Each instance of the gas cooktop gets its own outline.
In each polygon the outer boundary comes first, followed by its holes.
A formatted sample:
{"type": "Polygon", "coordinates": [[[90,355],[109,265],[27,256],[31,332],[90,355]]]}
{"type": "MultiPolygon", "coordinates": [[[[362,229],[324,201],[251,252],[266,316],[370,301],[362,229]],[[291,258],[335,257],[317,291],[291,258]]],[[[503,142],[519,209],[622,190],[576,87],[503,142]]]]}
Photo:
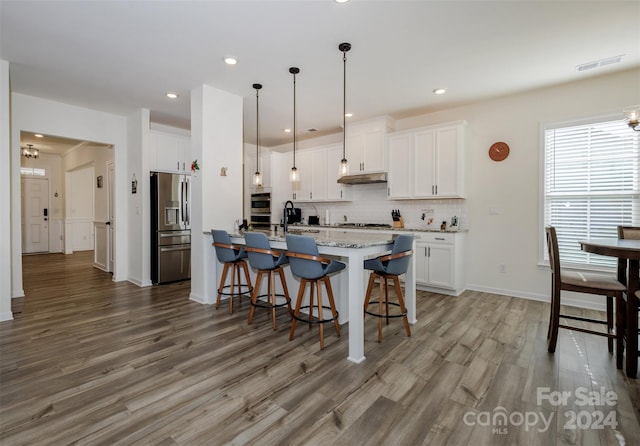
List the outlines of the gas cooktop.
{"type": "Polygon", "coordinates": [[[367,228],[365,227],[374,228],[391,228],[391,225],[387,224],[377,223],[340,223],[336,225],[342,227],[360,227],[367,228]]]}

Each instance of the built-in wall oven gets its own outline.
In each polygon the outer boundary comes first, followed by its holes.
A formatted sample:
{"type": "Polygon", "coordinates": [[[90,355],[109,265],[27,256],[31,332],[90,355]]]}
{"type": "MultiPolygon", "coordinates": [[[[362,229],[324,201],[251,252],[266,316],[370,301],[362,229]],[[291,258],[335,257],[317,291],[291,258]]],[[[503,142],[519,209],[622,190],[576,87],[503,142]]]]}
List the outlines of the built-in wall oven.
{"type": "Polygon", "coordinates": [[[260,193],[251,193],[251,207],[250,224],[257,229],[266,229],[270,228],[271,218],[271,192],[262,192],[260,193]]]}

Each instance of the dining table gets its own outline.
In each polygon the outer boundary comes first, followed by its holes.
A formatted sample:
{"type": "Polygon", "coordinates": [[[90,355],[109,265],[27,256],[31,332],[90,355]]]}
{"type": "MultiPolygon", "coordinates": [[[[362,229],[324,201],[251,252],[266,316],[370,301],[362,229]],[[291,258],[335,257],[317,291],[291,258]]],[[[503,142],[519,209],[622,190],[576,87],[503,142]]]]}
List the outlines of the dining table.
{"type": "MultiPolygon", "coordinates": [[[[360,363],[365,360],[364,341],[364,299],[366,286],[366,276],[364,268],[364,260],[390,252],[397,235],[378,231],[374,233],[320,230],[291,230],[290,233],[312,237],[316,242],[320,255],[336,257],[347,264],[346,271],[337,274],[340,284],[338,293],[334,293],[338,307],[342,306],[347,314],[342,313],[339,318],[341,324],[348,322],[348,360],[355,363],[360,363]]],[[[416,324],[416,285],[415,262],[411,256],[407,272],[404,278],[404,295],[409,323],[416,324]]],[[[272,249],[287,251],[286,235],[281,231],[265,231],[272,249]]],[[[245,245],[244,235],[239,233],[230,233],[232,244],[245,245]]],[[[412,251],[415,251],[415,239],[412,251]]]]}
{"type": "Polygon", "coordinates": [[[634,293],[640,288],[639,277],[640,255],[640,240],[611,238],[594,238],[580,241],[581,249],[585,252],[624,259],[627,263],[628,278],[620,271],[618,279],[621,283],[626,283],[627,288],[626,295],[626,309],[615,309],[625,312],[625,337],[626,341],[625,370],[628,377],[633,378],[637,377],[638,357],[638,300],[634,293]]]}

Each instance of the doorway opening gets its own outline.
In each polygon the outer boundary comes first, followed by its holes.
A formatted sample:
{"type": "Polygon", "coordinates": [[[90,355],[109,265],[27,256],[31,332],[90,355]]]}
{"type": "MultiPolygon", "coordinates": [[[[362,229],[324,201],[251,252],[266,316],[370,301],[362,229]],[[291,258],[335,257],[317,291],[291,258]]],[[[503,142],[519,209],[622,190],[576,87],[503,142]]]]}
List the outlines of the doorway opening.
{"type": "Polygon", "coordinates": [[[88,260],[88,264],[107,272],[114,272],[113,240],[116,227],[112,224],[114,207],[113,198],[114,158],[112,144],[21,131],[21,146],[37,150],[37,157],[25,150],[21,160],[21,178],[22,254],[71,254],[75,252],[87,252],[80,258],[88,260]]]}

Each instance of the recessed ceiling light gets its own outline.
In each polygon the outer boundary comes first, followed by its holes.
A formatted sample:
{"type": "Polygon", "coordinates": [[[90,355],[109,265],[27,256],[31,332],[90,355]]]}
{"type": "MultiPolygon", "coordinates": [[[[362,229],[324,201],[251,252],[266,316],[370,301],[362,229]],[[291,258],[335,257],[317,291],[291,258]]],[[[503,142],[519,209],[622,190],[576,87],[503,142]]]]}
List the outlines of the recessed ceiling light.
{"type": "Polygon", "coordinates": [[[166,96],[171,99],[176,99],[178,98],[178,94],[172,92],[168,92],[167,91],[166,96]]]}
{"type": "Polygon", "coordinates": [[[229,56],[224,58],[224,62],[229,65],[233,65],[237,64],[237,60],[235,57],[231,57],[229,56]]]}
{"type": "Polygon", "coordinates": [[[350,0],[333,0],[337,3],[345,3],[349,1],[350,0]]]}
{"type": "Polygon", "coordinates": [[[291,129],[290,128],[286,128],[282,130],[286,133],[290,133],[291,131],[291,129]]]}
{"type": "Polygon", "coordinates": [[[436,88],[438,89],[434,89],[433,92],[434,94],[441,95],[445,93],[446,93],[447,90],[444,88],[436,88]]]}
{"type": "Polygon", "coordinates": [[[43,138],[43,135],[41,134],[34,134],[35,137],[39,138],[43,138]]]}
{"type": "Polygon", "coordinates": [[[351,113],[346,113],[345,116],[346,117],[348,118],[353,116],[353,114],[351,113]]]}

